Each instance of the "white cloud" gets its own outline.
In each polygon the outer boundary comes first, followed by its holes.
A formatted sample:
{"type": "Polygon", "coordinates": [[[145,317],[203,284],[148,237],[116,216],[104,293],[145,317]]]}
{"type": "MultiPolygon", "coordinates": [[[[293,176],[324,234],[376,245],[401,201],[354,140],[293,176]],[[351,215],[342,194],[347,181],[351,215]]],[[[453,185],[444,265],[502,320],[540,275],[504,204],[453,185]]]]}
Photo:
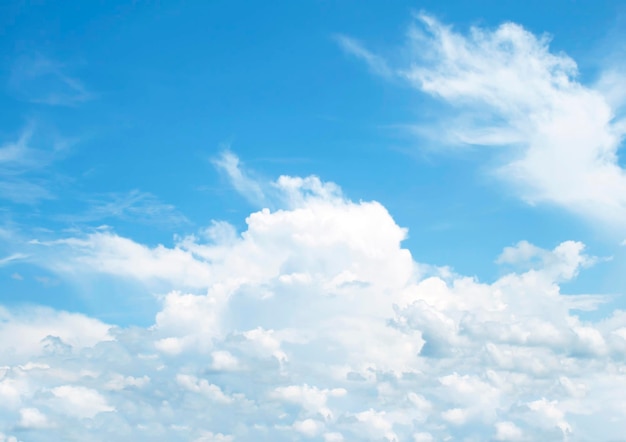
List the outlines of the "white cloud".
{"type": "Polygon", "coordinates": [[[316,387],[311,387],[306,384],[299,386],[295,385],[284,387],[279,387],[275,389],[271,396],[278,399],[299,404],[306,412],[319,415],[325,419],[332,419],[332,413],[326,405],[329,397],[339,397],[343,396],[347,393],[345,389],[341,388],[330,389],[320,389],[316,387]]]}
{"type": "MultiPolygon", "coordinates": [[[[0,267],[8,265],[16,261],[23,260],[21,259],[27,258],[27,255],[20,253],[17,253],[10,255],[3,258],[0,258],[0,267]]],[[[17,274],[15,274],[14,279],[22,279],[21,275],[17,274]]]]}
{"type": "Polygon", "coordinates": [[[306,419],[302,421],[298,421],[294,422],[293,427],[296,432],[300,433],[309,438],[316,436],[324,427],[323,422],[318,421],[311,419],[306,419]]]}
{"type": "Polygon", "coordinates": [[[523,433],[520,428],[516,426],[513,422],[507,422],[498,422],[496,425],[496,431],[495,440],[502,441],[519,441],[523,439],[523,433]]]}
{"type": "Polygon", "coordinates": [[[195,393],[201,394],[211,400],[218,403],[227,404],[231,403],[233,399],[224,394],[220,388],[214,384],[210,384],[207,380],[199,379],[194,376],[190,375],[179,374],[176,378],[178,384],[185,389],[195,393]]]}
{"type": "Polygon", "coordinates": [[[393,70],[389,67],[385,59],[373,53],[355,39],[342,35],[337,35],[336,39],[339,45],[348,53],[364,61],[375,74],[385,77],[392,77],[394,74],[393,70]]]}
{"type": "Polygon", "coordinates": [[[235,189],[252,203],[258,206],[263,206],[267,204],[267,200],[266,195],[259,182],[248,176],[248,173],[242,169],[240,161],[238,157],[228,150],[224,150],[217,158],[213,160],[214,165],[225,173],[235,189]]]}
{"type": "Polygon", "coordinates": [[[337,185],[331,182],[322,182],[317,176],[310,176],[303,178],[299,177],[281,176],[275,182],[266,182],[254,177],[254,173],[244,168],[238,156],[227,150],[223,150],[218,157],[212,161],[215,166],[226,174],[231,184],[237,192],[258,208],[297,207],[313,197],[341,200],[341,190],[337,185]]]}
{"type": "Polygon", "coordinates": [[[19,442],[19,440],[14,436],[9,436],[5,434],[0,432],[0,442],[19,442]]]}
{"type": "Polygon", "coordinates": [[[92,346],[99,342],[113,339],[109,332],[110,326],[92,318],[79,314],[55,311],[44,307],[28,308],[12,312],[0,306],[0,354],[6,362],[20,357],[38,354],[42,351],[57,351],[64,347],[79,349],[92,346]]]}
{"type": "Polygon", "coordinates": [[[240,368],[239,362],[237,358],[233,356],[230,352],[226,351],[215,351],[211,354],[213,361],[211,367],[216,370],[232,371],[237,370],[240,368]]]}
{"type": "Polygon", "coordinates": [[[181,237],[173,247],[150,247],[107,231],[31,245],[48,268],[66,278],[98,273],[151,286],[155,281],[168,290],[151,327],[116,328],[85,316],[46,309],[0,310],[0,415],[0,430],[6,434],[30,419],[32,433],[52,439],[77,439],[138,440],[215,440],[268,441],[310,438],[329,441],[377,439],[390,441],[474,438],[479,440],[611,439],[623,435],[626,409],[621,393],[626,387],[626,314],[619,311],[602,320],[590,321],[577,316],[576,306],[594,307],[595,297],[563,294],[560,286],[597,261],[586,254],[582,243],[567,241],[549,250],[523,242],[502,252],[500,261],[516,269],[489,283],[416,263],[401,243],[407,234],[379,202],[350,202],[337,187],[314,178],[283,178],[274,184],[285,205],[283,209],[252,212],[242,233],[225,223],[216,223],[196,236],[181,237]],[[42,415],[50,425],[44,431],[34,428],[42,415]]]}
{"type": "Polygon", "coordinates": [[[28,429],[42,429],[47,428],[50,424],[46,416],[42,413],[36,408],[24,408],[19,411],[20,415],[20,419],[17,425],[21,428],[28,429]]]}
{"type": "Polygon", "coordinates": [[[344,440],[343,435],[340,433],[336,432],[332,432],[330,433],[325,433],[324,436],[324,442],[343,442],[344,440]]]}
{"type": "MultiPolygon", "coordinates": [[[[531,204],[542,203],[554,204],[592,220],[621,230],[626,220],[626,173],[618,162],[617,151],[626,132],[626,120],[617,118],[617,112],[626,102],[623,90],[624,74],[613,70],[603,76],[597,85],[585,85],[579,80],[576,62],[566,54],[551,52],[547,36],[538,37],[517,24],[505,23],[493,30],[472,27],[468,33],[461,33],[429,16],[421,14],[417,25],[410,29],[408,42],[410,58],[405,67],[394,69],[395,75],[420,90],[453,105],[455,116],[448,119],[435,135],[443,144],[450,143],[507,147],[507,159],[494,173],[513,186],[520,197],[531,204]]],[[[351,51],[371,65],[365,49],[351,51]]]]}
{"type": "Polygon", "coordinates": [[[221,433],[215,434],[211,432],[205,432],[199,437],[195,439],[194,438],[194,442],[233,442],[233,437],[229,435],[225,435],[221,433]]]}
{"type": "Polygon", "coordinates": [[[129,376],[125,376],[115,373],[117,374],[113,374],[111,380],[104,385],[105,390],[120,391],[125,389],[134,387],[141,388],[149,384],[150,378],[146,375],[139,377],[129,376]]]}
{"type": "Polygon", "coordinates": [[[424,432],[420,432],[415,434],[414,434],[413,438],[414,442],[432,442],[435,440],[434,439],[430,433],[424,432]]]}
{"type": "Polygon", "coordinates": [[[56,398],[54,405],[70,416],[80,418],[92,418],[97,414],[103,412],[110,412],[115,411],[115,408],[108,405],[105,398],[95,390],[80,386],[62,385],[51,390],[52,395],[56,398]]]}
{"type": "Polygon", "coordinates": [[[208,286],[211,280],[212,269],[205,263],[194,259],[192,254],[180,248],[169,249],[161,245],[154,248],[150,248],[109,232],[105,231],[92,233],[83,238],[75,238],[60,240],[52,242],[33,242],[34,245],[53,248],[55,254],[61,249],[65,248],[69,253],[61,261],[49,262],[46,248],[40,248],[41,252],[42,263],[56,271],[64,273],[95,272],[130,278],[135,278],[145,282],[153,282],[166,281],[178,287],[185,288],[195,288],[208,286]]]}
{"type": "Polygon", "coordinates": [[[544,398],[530,402],[527,405],[529,409],[536,413],[539,422],[547,427],[555,426],[561,430],[565,436],[572,432],[572,429],[570,425],[565,419],[565,412],[559,407],[559,403],[557,400],[549,401],[544,398]]]}

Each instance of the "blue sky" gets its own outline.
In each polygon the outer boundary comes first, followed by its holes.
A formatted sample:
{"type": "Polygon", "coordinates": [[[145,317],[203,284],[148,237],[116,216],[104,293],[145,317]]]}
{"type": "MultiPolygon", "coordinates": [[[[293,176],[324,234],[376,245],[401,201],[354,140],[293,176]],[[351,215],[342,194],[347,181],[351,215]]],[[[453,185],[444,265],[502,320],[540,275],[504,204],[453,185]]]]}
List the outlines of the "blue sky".
{"type": "Polygon", "coordinates": [[[624,66],[626,7],[620,1],[554,1],[240,2],[5,2],[0,8],[1,49],[0,104],[0,331],[0,352],[0,402],[8,404],[0,421],[0,440],[43,440],[50,430],[60,440],[99,440],[105,438],[204,440],[485,440],[590,439],[601,427],[603,440],[623,434],[620,400],[610,393],[621,385],[626,338],[625,303],[626,174],[620,150],[626,132],[624,66]],[[227,408],[221,421],[164,411],[161,395],[183,410],[227,408]],[[462,397],[469,391],[492,398],[495,408],[462,397]],[[70,436],[66,429],[79,423],[84,430],[70,436]],[[150,412],[130,411],[139,402],[150,412]]]}

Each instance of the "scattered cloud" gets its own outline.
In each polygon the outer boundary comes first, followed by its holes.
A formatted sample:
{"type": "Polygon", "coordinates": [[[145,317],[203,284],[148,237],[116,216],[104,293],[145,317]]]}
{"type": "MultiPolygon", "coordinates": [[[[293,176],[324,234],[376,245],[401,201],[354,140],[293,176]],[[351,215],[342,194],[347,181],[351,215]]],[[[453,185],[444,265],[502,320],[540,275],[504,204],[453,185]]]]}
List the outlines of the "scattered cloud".
{"type": "Polygon", "coordinates": [[[307,201],[309,197],[315,196],[340,200],[342,197],[340,188],[333,183],[323,183],[317,176],[301,177],[280,176],[276,181],[266,181],[254,176],[251,172],[245,169],[236,155],[228,150],[224,150],[213,162],[216,167],[226,173],[234,189],[256,207],[267,208],[290,207],[296,207],[307,201]]]}
{"type": "Polygon", "coordinates": [[[28,255],[20,253],[16,253],[9,256],[2,258],[0,258],[0,267],[2,267],[10,264],[17,261],[23,260],[28,257],[28,255]]]}
{"type": "Polygon", "coordinates": [[[53,278],[51,278],[47,276],[36,276],[33,278],[43,286],[47,288],[49,287],[53,287],[59,284],[61,282],[53,278]]]}
{"type": "Polygon", "coordinates": [[[32,205],[47,199],[52,199],[56,196],[50,190],[52,182],[50,178],[52,174],[49,166],[64,153],[66,142],[57,140],[52,141],[46,140],[48,144],[53,145],[48,149],[40,149],[32,147],[35,130],[31,127],[27,127],[19,136],[16,141],[6,143],[0,146],[0,198],[11,202],[32,205]]]}
{"type": "Polygon", "coordinates": [[[169,227],[189,222],[173,205],[164,203],[151,193],[135,190],[122,193],[109,193],[101,195],[91,195],[85,199],[89,207],[82,213],[77,213],[70,215],[62,215],[57,218],[65,221],[76,223],[100,221],[110,219],[118,219],[130,221],[137,223],[164,225],[169,227]]]}
{"type": "MultiPolygon", "coordinates": [[[[48,139],[32,127],[27,127],[20,135],[16,141],[6,143],[0,147],[0,198],[18,204],[35,205],[43,201],[59,198],[52,190],[65,179],[56,172],[54,165],[67,153],[68,139],[48,139]],[[48,145],[48,149],[31,147],[34,144],[48,145]]],[[[189,222],[173,205],[162,202],[153,194],[135,189],[127,192],[113,192],[96,194],[78,195],[76,199],[86,206],[83,210],[77,210],[71,214],[59,214],[50,216],[55,220],[68,223],[86,223],[114,219],[171,227],[189,222]]]]}
{"type": "Polygon", "coordinates": [[[37,179],[36,182],[29,181],[22,179],[14,179],[10,181],[0,181],[0,197],[11,202],[19,204],[34,205],[44,200],[54,199],[55,196],[45,187],[45,181],[37,179]]]}
{"type": "Polygon", "coordinates": [[[20,421],[18,423],[18,427],[22,429],[45,429],[50,425],[46,416],[42,413],[36,408],[23,408],[19,410],[20,417],[20,421]]]}
{"type": "Polygon", "coordinates": [[[90,439],[92,433],[113,440],[297,440],[308,438],[331,441],[368,439],[426,441],[465,437],[483,440],[611,439],[623,435],[617,421],[623,418],[623,355],[626,350],[626,315],[618,310],[598,321],[581,320],[576,310],[581,303],[592,307],[599,297],[564,294],[559,286],[596,262],[579,242],[567,241],[548,250],[523,242],[504,250],[498,261],[520,268],[490,283],[415,262],[402,243],[407,234],[380,203],[348,200],[337,186],[314,178],[283,177],[265,187],[275,189],[286,205],[276,210],[263,209],[249,214],[245,231],[239,233],[227,223],[217,222],[197,235],[180,238],[173,247],[149,247],[108,231],[32,245],[45,258],[39,263],[62,277],[89,273],[151,285],[157,280],[166,291],[151,327],[118,328],[81,315],[45,309],[0,312],[0,357],[6,366],[0,369],[0,430],[6,434],[29,425],[29,434],[61,439],[90,439]]]}
{"type": "MultiPolygon", "coordinates": [[[[494,29],[472,27],[468,33],[459,32],[428,15],[419,14],[417,22],[408,33],[409,58],[403,66],[392,69],[396,78],[402,78],[410,85],[451,105],[451,115],[445,116],[435,134],[441,144],[453,143],[461,145],[496,146],[505,149],[504,162],[493,172],[499,178],[511,184],[517,194],[530,204],[544,203],[557,205],[588,219],[621,230],[626,220],[626,173],[619,163],[617,153],[626,132],[626,120],[619,118],[618,110],[625,105],[624,94],[613,93],[626,76],[614,70],[602,76],[597,85],[586,85],[580,81],[575,61],[565,54],[551,51],[548,36],[537,36],[515,23],[505,23],[494,29]]],[[[372,56],[359,45],[351,52],[371,65],[372,56]]],[[[416,131],[424,134],[425,129],[417,127],[416,131]]]]}
{"type": "Polygon", "coordinates": [[[388,65],[387,61],[383,58],[369,51],[363,44],[352,38],[342,35],[337,35],[335,38],[340,47],[349,54],[363,60],[368,66],[373,73],[388,78],[392,78],[395,74],[393,70],[388,65]]]}
{"type": "Polygon", "coordinates": [[[257,206],[266,206],[268,202],[266,193],[258,181],[250,177],[248,172],[244,171],[238,157],[228,150],[223,150],[217,158],[213,159],[213,163],[219,170],[224,172],[235,189],[251,203],[257,206]]]}
{"type": "Polygon", "coordinates": [[[31,56],[23,56],[17,59],[12,68],[9,80],[9,86],[18,97],[28,102],[54,106],[76,106],[93,98],[94,96],[77,77],[68,74],[68,66],[39,54],[31,56]]]}

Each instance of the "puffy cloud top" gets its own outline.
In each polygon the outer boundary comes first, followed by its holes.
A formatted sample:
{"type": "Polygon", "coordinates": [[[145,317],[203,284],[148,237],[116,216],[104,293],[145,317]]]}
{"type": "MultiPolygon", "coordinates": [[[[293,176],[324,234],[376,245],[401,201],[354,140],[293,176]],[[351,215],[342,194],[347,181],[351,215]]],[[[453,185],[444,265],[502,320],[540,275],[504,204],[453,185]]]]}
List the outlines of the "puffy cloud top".
{"type": "Polygon", "coordinates": [[[452,439],[498,440],[607,439],[623,435],[623,400],[619,391],[625,386],[626,314],[619,312],[600,322],[585,321],[576,315],[576,309],[593,309],[603,298],[562,294],[558,285],[575,277],[580,269],[594,263],[579,242],[565,242],[548,251],[524,242],[505,249],[498,260],[521,267],[489,284],[415,262],[401,243],[407,234],[377,202],[353,202],[343,197],[337,187],[312,178],[284,178],[278,181],[293,203],[280,210],[260,210],[247,217],[247,229],[239,235],[229,224],[217,222],[197,236],[182,237],[174,247],[149,247],[106,231],[39,245],[46,254],[56,254],[64,259],[46,262],[60,274],[99,273],[170,288],[151,328],[118,328],[81,315],[50,310],[2,311],[0,326],[0,356],[6,364],[0,371],[0,429],[5,440],[148,440],[163,439],[207,441],[354,440],[419,441],[452,439]]]}

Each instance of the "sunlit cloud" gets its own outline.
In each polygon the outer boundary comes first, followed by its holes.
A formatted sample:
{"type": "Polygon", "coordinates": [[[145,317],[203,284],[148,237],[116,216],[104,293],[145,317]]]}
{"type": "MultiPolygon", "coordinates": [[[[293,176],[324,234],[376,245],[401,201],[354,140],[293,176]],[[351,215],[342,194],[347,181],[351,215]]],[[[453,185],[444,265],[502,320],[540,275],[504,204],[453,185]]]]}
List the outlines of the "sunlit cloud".
{"type": "Polygon", "coordinates": [[[331,441],[364,439],[374,436],[388,441],[431,440],[469,436],[481,439],[505,440],[579,437],[607,439],[618,434],[609,421],[622,413],[621,387],[626,381],[617,368],[626,349],[626,316],[620,310],[597,322],[580,319],[579,309],[589,310],[608,300],[601,296],[564,294],[560,287],[587,267],[603,263],[585,253],[584,244],[568,240],[547,251],[524,241],[504,250],[498,261],[521,268],[489,283],[416,262],[402,244],[407,234],[380,203],[348,200],[337,186],[314,178],[283,177],[273,182],[258,184],[289,196],[281,209],[251,212],[241,233],[222,221],[195,235],[180,238],[175,245],[151,247],[106,230],[84,236],[31,244],[44,258],[37,263],[63,278],[77,274],[130,280],[167,291],[151,327],[118,328],[84,316],[50,310],[4,311],[0,325],[0,343],[0,353],[8,365],[1,380],[2,428],[24,428],[64,437],[67,428],[77,428],[77,438],[89,438],[91,432],[117,439],[152,440],[156,435],[193,440],[292,440],[302,437],[331,441]],[[91,425],[75,425],[81,419],[91,425]]]}
{"type": "MultiPolygon", "coordinates": [[[[617,112],[624,104],[624,94],[614,93],[626,77],[617,71],[609,71],[596,86],[580,82],[576,62],[565,54],[551,51],[548,37],[535,35],[515,23],[505,23],[494,29],[472,28],[466,33],[459,32],[428,15],[420,14],[408,33],[407,52],[412,57],[393,69],[395,77],[403,79],[410,85],[451,105],[451,115],[445,115],[435,129],[417,126],[411,130],[421,135],[433,137],[443,145],[450,144],[499,147],[506,150],[505,160],[492,172],[500,179],[510,184],[518,196],[531,204],[543,203],[556,205],[596,222],[621,230],[626,220],[626,173],[619,163],[617,153],[626,132],[626,123],[617,112]]],[[[359,46],[349,51],[372,67],[383,62],[359,46]]]]}

